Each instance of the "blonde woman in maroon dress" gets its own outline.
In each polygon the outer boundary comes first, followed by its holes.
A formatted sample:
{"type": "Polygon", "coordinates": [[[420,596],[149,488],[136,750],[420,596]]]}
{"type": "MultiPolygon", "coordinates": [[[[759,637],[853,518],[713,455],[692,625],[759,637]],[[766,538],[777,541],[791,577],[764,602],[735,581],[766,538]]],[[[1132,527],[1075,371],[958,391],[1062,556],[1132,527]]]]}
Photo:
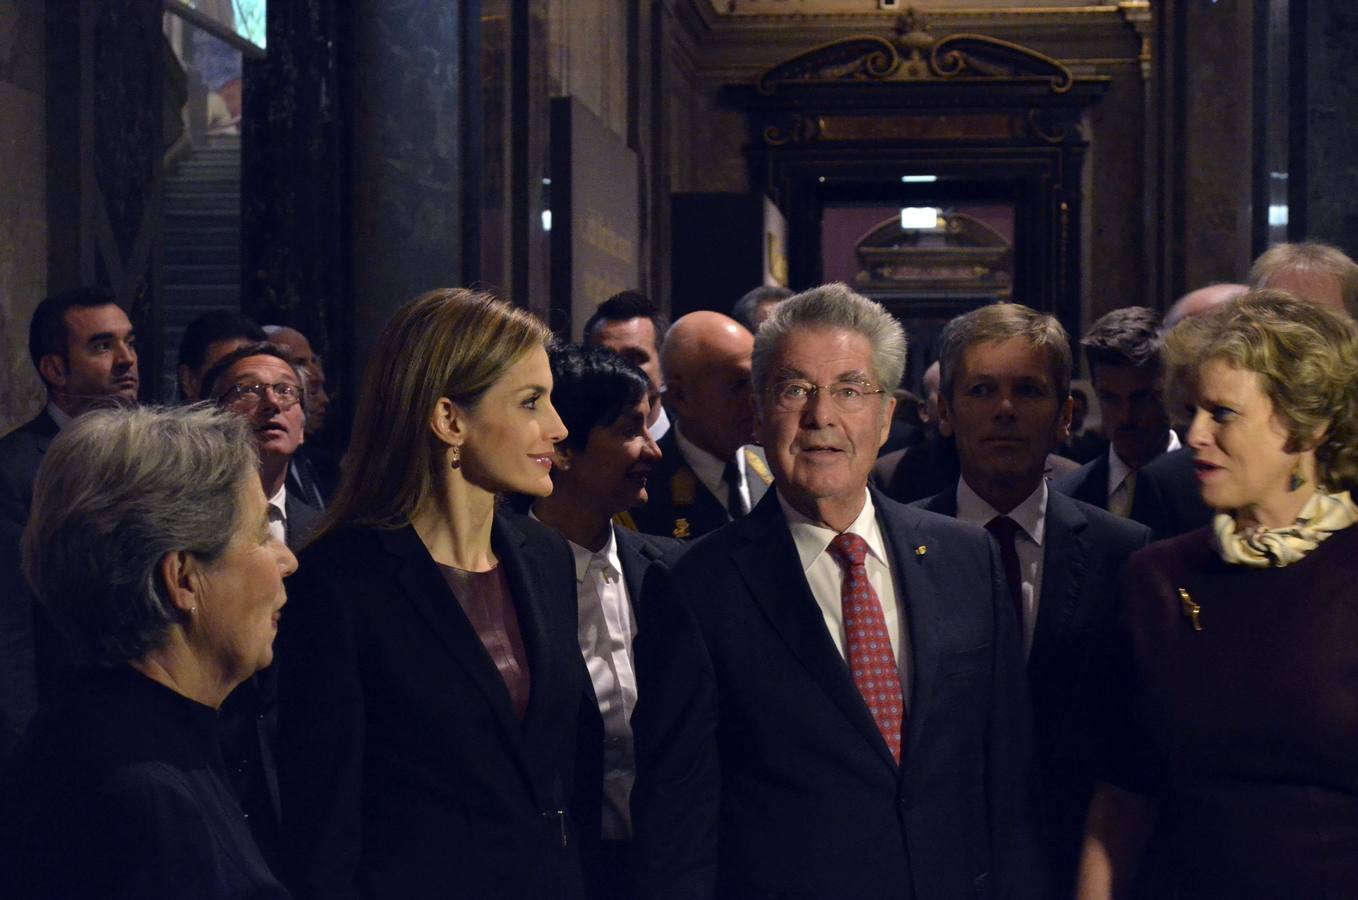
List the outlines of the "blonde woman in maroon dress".
{"type": "Polygon", "coordinates": [[[1192,422],[1188,435],[1203,500],[1218,512],[1211,526],[1151,546],[1132,557],[1122,575],[1119,620],[1107,658],[1107,692],[1099,698],[1105,717],[1104,782],[1096,792],[1087,824],[1079,894],[1080,898],[1358,898],[1358,527],[1358,509],[1349,493],[1358,482],[1358,328],[1352,321],[1277,291],[1257,291],[1202,318],[1185,321],[1168,336],[1166,351],[1172,383],[1188,398],[1192,422]]]}

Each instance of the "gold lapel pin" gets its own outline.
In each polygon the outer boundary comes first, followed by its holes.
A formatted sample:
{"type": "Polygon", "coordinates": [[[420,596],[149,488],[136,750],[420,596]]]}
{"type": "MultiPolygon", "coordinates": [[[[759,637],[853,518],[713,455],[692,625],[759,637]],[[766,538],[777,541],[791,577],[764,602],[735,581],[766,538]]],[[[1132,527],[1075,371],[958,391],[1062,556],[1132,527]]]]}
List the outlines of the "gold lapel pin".
{"type": "Polygon", "coordinates": [[[1201,632],[1203,629],[1200,620],[1201,607],[1192,598],[1188,591],[1184,587],[1179,587],[1178,593],[1184,617],[1190,619],[1194,632],[1201,632]]]}
{"type": "Polygon", "coordinates": [[[927,547],[923,545],[915,547],[915,553],[917,557],[922,559],[927,553],[927,547]]]}

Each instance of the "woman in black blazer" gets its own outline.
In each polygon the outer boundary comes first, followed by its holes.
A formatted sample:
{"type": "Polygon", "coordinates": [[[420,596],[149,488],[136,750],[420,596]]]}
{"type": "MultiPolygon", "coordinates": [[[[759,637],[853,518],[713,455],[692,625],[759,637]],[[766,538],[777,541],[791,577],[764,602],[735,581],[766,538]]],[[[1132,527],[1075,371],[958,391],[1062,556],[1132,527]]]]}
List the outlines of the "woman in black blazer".
{"type": "Polygon", "coordinates": [[[290,585],[291,605],[280,636],[280,780],[289,886],[298,898],[581,897],[580,840],[597,834],[601,740],[593,696],[576,640],[574,567],[566,541],[542,525],[496,507],[499,493],[548,494],[555,445],[567,433],[551,404],[546,326],[527,313],[486,295],[450,288],[421,296],[398,311],[382,335],[363,388],[342,484],[315,541],[302,554],[311,575],[290,585]]]}

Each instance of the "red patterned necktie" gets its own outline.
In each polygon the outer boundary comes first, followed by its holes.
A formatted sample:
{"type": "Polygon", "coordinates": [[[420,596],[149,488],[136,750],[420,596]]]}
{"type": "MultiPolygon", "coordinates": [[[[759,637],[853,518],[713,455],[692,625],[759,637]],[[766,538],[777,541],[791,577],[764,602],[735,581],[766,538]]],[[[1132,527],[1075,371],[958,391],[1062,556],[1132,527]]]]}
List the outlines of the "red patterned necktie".
{"type": "Polygon", "coordinates": [[[828,551],[844,569],[841,593],[847,659],[853,678],[896,762],[900,762],[903,733],[904,715],[901,681],[879,597],[869,581],[865,565],[868,548],[866,542],[858,535],[846,533],[837,536],[828,546],[828,551]]]}

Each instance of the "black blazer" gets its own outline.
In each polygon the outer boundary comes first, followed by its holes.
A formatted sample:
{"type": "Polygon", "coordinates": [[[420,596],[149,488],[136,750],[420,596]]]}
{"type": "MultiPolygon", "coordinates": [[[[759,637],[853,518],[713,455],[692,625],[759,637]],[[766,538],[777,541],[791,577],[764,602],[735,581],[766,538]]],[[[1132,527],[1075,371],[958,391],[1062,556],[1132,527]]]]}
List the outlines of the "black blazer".
{"type": "Polygon", "coordinates": [[[294,551],[299,550],[312,535],[321,518],[322,511],[296,494],[289,489],[285,495],[286,516],[285,521],[285,533],[287,546],[294,551]]]}
{"type": "MultiPolygon", "coordinates": [[[[1042,586],[1035,632],[1027,666],[1034,713],[1038,764],[1043,778],[1052,896],[1072,896],[1085,816],[1094,783],[1095,761],[1091,757],[1091,725],[1086,719],[1086,691],[1096,650],[1112,627],[1117,575],[1127,557],[1150,541],[1150,531],[1145,527],[1054,491],[1049,491],[1045,525],[1042,586]]],[[[917,504],[920,508],[951,517],[956,515],[956,488],[917,504]]]]}
{"type": "Polygon", "coordinates": [[[1051,479],[1051,486],[1056,491],[1102,510],[1108,510],[1108,482],[1110,466],[1108,454],[1106,451],[1074,472],[1051,479]]]}
{"type": "MultiPolygon", "coordinates": [[[[698,537],[713,531],[731,521],[729,511],[703,484],[682,456],[677,441],[675,428],[671,427],[658,443],[663,456],[654,466],[648,478],[648,503],[629,512],[629,516],[637,531],[655,535],[685,539],[698,537]]],[[[767,471],[764,459],[748,448],[742,448],[747,454],[746,481],[753,504],[757,504],[767,489],[771,476],[766,480],[767,471]]]]}
{"type": "Polygon", "coordinates": [[[913,657],[902,767],[894,762],[811,596],[781,507],[771,491],[750,515],[695,543],[673,567],[653,566],[644,591],[636,650],[639,699],[633,720],[638,770],[632,805],[643,897],[838,897],[940,900],[1043,895],[1027,693],[1016,629],[997,553],[983,530],[872,495],[888,543],[913,657]]]}
{"type": "Polygon", "coordinates": [[[1156,540],[1167,539],[1207,525],[1212,521],[1214,511],[1203,502],[1195,475],[1193,454],[1190,448],[1181,448],[1158,457],[1139,471],[1130,514],[1131,518],[1150,527],[1156,540]]]}
{"type": "Polygon", "coordinates": [[[685,542],[675,539],[646,534],[615,525],[613,526],[618,545],[618,551],[629,599],[635,612],[638,606],[645,576],[651,565],[667,560],[672,561],[678,558],[688,546],[685,542]]]}
{"type": "Polygon", "coordinates": [[[597,836],[602,748],[595,700],[579,649],[573,560],[564,540],[544,525],[498,510],[491,539],[515,601],[531,675],[531,694],[525,718],[518,719],[499,673],[413,528],[385,531],[345,529],[325,535],[302,553],[298,573],[290,579],[279,641],[279,774],[284,822],[283,847],[289,886],[297,898],[582,897],[579,843],[597,836]]]}

